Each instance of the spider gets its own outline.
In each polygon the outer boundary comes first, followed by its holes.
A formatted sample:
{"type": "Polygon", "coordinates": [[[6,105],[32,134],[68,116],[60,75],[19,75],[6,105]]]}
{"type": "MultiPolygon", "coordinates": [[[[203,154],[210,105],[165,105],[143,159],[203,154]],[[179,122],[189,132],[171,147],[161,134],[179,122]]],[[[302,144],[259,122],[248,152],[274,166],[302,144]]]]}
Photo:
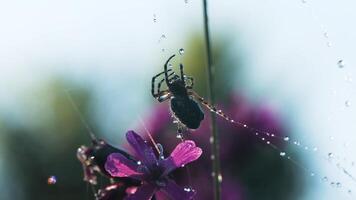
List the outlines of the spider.
{"type": "Polygon", "coordinates": [[[180,64],[180,76],[176,75],[172,70],[167,68],[170,61],[176,55],[172,55],[166,62],[164,66],[164,71],[159,73],[152,78],[152,86],[151,90],[152,96],[160,102],[170,100],[170,104],[171,110],[175,119],[179,122],[179,125],[183,125],[190,129],[195,129],[199,128],[201,122],[204,118],[204,113],[199,105],[197,101],[198,101],[205,106],[211,111],[219,115],[230,122],[234,122],[221,111],[216,109],[213,105],[211,105],[207,102],[195,92],[193,90],[194,81],[193,77],[186,76],[184,73],[182,64],[180,64]],[[155,91],[155,87],[156,79],[162,75],[164,76],[158,83],[157,87],[157,91],[155,91]],[[165,82],[167,86],[166,90],[161,91],[161,85],[165,82]]]}

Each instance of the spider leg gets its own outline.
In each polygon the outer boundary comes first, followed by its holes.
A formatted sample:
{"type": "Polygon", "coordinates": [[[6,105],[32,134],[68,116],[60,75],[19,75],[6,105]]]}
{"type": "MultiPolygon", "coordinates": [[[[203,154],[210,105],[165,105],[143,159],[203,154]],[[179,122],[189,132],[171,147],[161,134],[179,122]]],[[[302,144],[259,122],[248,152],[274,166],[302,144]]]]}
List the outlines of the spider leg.
{"type": "Polygon", "coordinates": [[[169,79],[168,74],[168,69],[167,71],[169,61],[174,57],[175,57],[175,54],[173,54],[166,62],[164,66],[164,72],[167,86],[168,86],[169,88],[170,84],[168,80],[169,79]]]}
{"type": "MultiPolygon", "coordinates": [[[[161,88],[162,83],[166,80],[164,78],[158,83],[157,88],[157,93],[158,95],[161,91],[160,92],[161,88]]],[[[174,74],[176,73],[172,72],[167,76],[169,77],[173,75],[174,74]]]]}
{"type": "Polygon", "coordinates": [[[184,84],[185,86],[185,78],[183,69],[183,67],[184,69],[183,64],[180,63],[180,73],[181,77],[180,77],[184,84]]]}
{"type": "Polygon", "coordinates": [[[167,100],[171,98],[172,96],[172,95],[168,90],[164,90],[166,91],[163,91],[156,95],[155,98],[160,102],[166,101],[167,100]]]}
{"type": "Polygon", "coordinates": [[[212,112],[213,112],[219,116],[232,123],[237,123],[235,124],[241,125],[245,127],[246,125],[236,121],[232,119],[225,114],[220,110],[219,110],[214,106],[210,104],[206,101],[205,101],[203,97],[199,96],[197,93],[192,90],[191,90],[187,93],[192,96],[200,102],[205,106],[212,112]]]}
{"type": "MultiPolygon", "coordinates": [[[[155,96],[155,92],[154,94],[155,88],[155,82],[156,78],[157,78],[162,75],[166,73],[164,72],[162,72],[158,74],[153,77],[152,76],[151,87],[151,93],[154,98],[155,96]]],[[[172,69],[168,69],[168,73],[170,71],[172,71],[172,69]]]]}

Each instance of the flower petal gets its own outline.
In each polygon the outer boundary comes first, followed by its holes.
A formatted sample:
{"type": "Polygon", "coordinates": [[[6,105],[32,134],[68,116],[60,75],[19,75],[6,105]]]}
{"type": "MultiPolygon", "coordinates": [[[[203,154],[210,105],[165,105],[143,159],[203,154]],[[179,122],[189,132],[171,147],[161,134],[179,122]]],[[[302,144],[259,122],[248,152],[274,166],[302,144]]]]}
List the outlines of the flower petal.
{"type": "Polygon", "coordinates": [[[128,131],[126,134],[126,136],[127,140],[132,147],[135,151],[141,162],[149,168],[156,166],[157,162],[157,160],[156,156],[153,151],[152,147],[149,146],[138,134],[133,131],[128,131]]]}
{"type": "Polygon", "coordinates": [[[105,168],[106,170],[111,176],[116,177],[129,177],[141,180],[144,174],[145,173],[138,171],[139,165],[133,161],[126,158],[126,157],[119,153],[113,153],[109,155],[105,164],[105,168]]]}
{"type": "Polygon", "coordinates": [[[167,185],[159,190],[166,194],[168,196],[173,200],[189,200],[193,199],[194,195],[196,194],[194,190],[189,188],[184,188],[179,186],[172,180],[168,180],[167,185]]]}
{"type": "Polygon", "coordinates": [[[139,187],[135,193],[127,196],[125,199],[126,200],[150,200],[154,193],[156,189],[155,185],[146,183],[139,187]]]}
{"type": "Polygon", "coordinates": [[[200,157],[202,153],[202,149],[198,147],[196,147],[195,142],[191,140],[186,140],[186,141],[179,143],[175,148],[169,157],[163,161],[162,165],[166,168],[165,169],[164,175],[165,173],[166,175],[172,171],[177,168],[182,167],[187,164],[196,160],[200,157]]]}

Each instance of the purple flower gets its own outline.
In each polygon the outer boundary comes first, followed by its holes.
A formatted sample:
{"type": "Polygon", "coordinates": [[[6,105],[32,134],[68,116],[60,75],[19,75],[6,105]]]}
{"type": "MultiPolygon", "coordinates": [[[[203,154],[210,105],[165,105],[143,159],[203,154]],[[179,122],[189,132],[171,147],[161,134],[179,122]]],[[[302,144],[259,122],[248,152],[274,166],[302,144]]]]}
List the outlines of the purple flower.
{"type": "Polygon", "coordinates": [[[195,145],[193,141],[189,140],[179,143],[175,148],[169,157],[165,158],[162,156],[157,157],[151,147],[137,134],[133,131],[128,131],[126,135],[127,140],[137,155],[138,161],[136,162],[127,158],[123,155],[119,153],[113,153],[109,155],[105,164],[105,169],[111,176],[118,177],[128,177],[142,181],[142,185],[138,188],[136,192],[126,197],[126,199],[133,200],[149,200],[154,194],[157,198],[163,196],[178,200],[191,200],[195,194],[194,190],[178,186],[175,181],[169,178],[169,174],[176,169],[182,167],[187,164],[198,159],[202,153],[201,149],[195,145]]]}

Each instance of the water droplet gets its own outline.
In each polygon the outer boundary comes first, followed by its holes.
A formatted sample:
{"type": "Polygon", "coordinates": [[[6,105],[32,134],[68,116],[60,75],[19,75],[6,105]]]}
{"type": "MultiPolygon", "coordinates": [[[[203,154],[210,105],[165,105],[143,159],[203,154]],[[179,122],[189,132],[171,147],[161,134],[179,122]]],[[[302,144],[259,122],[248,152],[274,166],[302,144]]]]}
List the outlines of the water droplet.
{"type": "Polygon", "coordinates": [[[257,137],[259,134],[258,132],[255,133],[257,137]]]}
{"type": "Polygon", "coordinates": [[[260,138],[264,141],[266,139],[264,138],[260,138]]]}
{"type": "Polygon", "coordinates": [[[47,184],[49,185],[53,185],[56,184],[57,180],[56,176],[50,176],[47,180],[47,184]]]}
{"type": "Polygon", "coordinates": [[[351,194],[353,192],[350,190],[348,190],[348,193],[351,194]]]}
{"type": "Polygon", "coordinates": [[[268,141],[265,143],[270,144],[270,141],[268,141]]]}
{"type": "Polygon", "coordinates": [[[345,102],[345,106],[348,107],[352,106],[351,105],[351,104],[349,100],[346,100],[345,102]]]}
{"type": "Polygon", "coordinates": [[[273,134],[271,134],[271,137],[275,137],[275,135],[273,134]]]}
{"type": "Polygon", "coordinates": [[[173,65],[169,63],[168,66],[170,68],[174,67],[173,66],[173,65]]]}
{"type": "Polygon", "coordinates": [[[221,184],[223,177],[222,179],[222,175],[220,173],[218,176],[218,180],[221,184]]]}
{"type": "Polygon", "coordinates": [[[327,42],[327,46],[330,47],[332,46],[332,43],[331,42],[327,42]]]}
{"type": "Polygon", "coordinates": [[[310,148],[306,146],[305,145],[304,149],[307,150],[310,148]]]}
{"type": "Polygon", "coordinates": [[[176,136],[176,138],[181,139],[183,138],[183,135],[180,133],[179,132],[176,136]]]}
{"type": "Polygon", "coordinates": [[[211,175],[213,177],[215,177],[215,172],[212,172],[211,175]]]}
{"type": "Polygon", "coordinates": [[[189,192],[193,190],[192,189],[188,187],[185,187],[184,190],[185,192],[189,192]]]}
{"type": "Polygon", "coordinates": [[[182,48],[179,49],[179,54],[182,55],[184,54],[184,49],[182,48]]]}
{"type": "Polygon", "coordinates": [[[284,157],[286,154],[285,152],[280,152],[280,156],[284,157]]]}
{"type": "Polygon", "coordinates": [[[245,124],[242,126],[245,128],[249,127],[245,124]]]}
{"type": "Polygon", "coordinates": [[[335,185],[335,182],[331,182],[330,185],[333,187],[335,187],[336,183],[335,185]]]}
{"type": "Polygon", "coordinates": [[[216,156],[212,155],[210,156],[211,160],[214,160],[216,158],[214,157],[216,156]]]}
{"type": "Polygon", "coordinates": [[[165,52],[165,49],[163,48],[160,50],[163,52],[165,52]]]}
{"type": "Polygon", "coordinates": [[[345,81],[351,83],[353,80],[351,76],[350,75],[346,75],[345,77],[345,81]]]}
{"type": "Polygon", "coordinates": [[[336,185],[338,188],[342,187],[342,184],[339,182],[337,182],[336,185]]]}
{"type": "Polygon", "coordinates": [[[212,137],[210,137],[209,140],[210,143],[213,143],[214,142],[214,138],[212,137]]]}
{"type": "Polygon", "coordinates": [[[328,176],[327,178],[326,176],[321,179],[325,182],[329,181],[328,180],[328,176]]]}
{"type": "Polygon", "coordinates": [[[289,141],[290,138],[287,136],[285,138],[284,136],[284,141],[289,141]]]}
{"type": "Polygon", "coordinates": [[[154,23],[157,22],[156,14],[153,14],[153,21],[154,23]]]}
{"type": "Polygon", "coordinates": [[[143,163],[141,161],[137,161],[137,164],[140,165],[143,163]]]}
{"type": "Polygon", "coordinates": [[[183,163],[181,166],[182,168],[186,166],[184,165],[183,163]]]}
{"type": "Polygon", "coordinates": [[[315,147],[314,146],[313,151],[317,151],[318,149],[319,148],[315,147]]]}
{"type": "Polygon", "coordinates": [[[329,38],[329,36],[328,32],[325,31],[324,33],[324,37],[327,38],[329,38]]]}
{"type": "Polygon", "coordinates": [[[307,3],[307,0],[301,0],[302,3],[307,3]]]}
{"type": "Polygon", "coordinates": [[[345,67],[345,64],[343,60],[339,60],[337,63],[338,67],[341,68],[345,67]]]}
{"type": "Polygon", "coordinates": [[[185,3],[188,4],[188,0],[184,0],[185,3]]]}
{"type": "Polygon", "coordinates": [[[313,173],[310,173],[310,177],[311,175],[312,177],[315,176],[315,173],[311,172],[313,173]]]}
{"type": "Polygon", "coordinates": [[[333,158],[334,155],[332,155],[334,154],[330,152],[329,154],[328,152],[328,156],[329,158],[333,158]]]}

